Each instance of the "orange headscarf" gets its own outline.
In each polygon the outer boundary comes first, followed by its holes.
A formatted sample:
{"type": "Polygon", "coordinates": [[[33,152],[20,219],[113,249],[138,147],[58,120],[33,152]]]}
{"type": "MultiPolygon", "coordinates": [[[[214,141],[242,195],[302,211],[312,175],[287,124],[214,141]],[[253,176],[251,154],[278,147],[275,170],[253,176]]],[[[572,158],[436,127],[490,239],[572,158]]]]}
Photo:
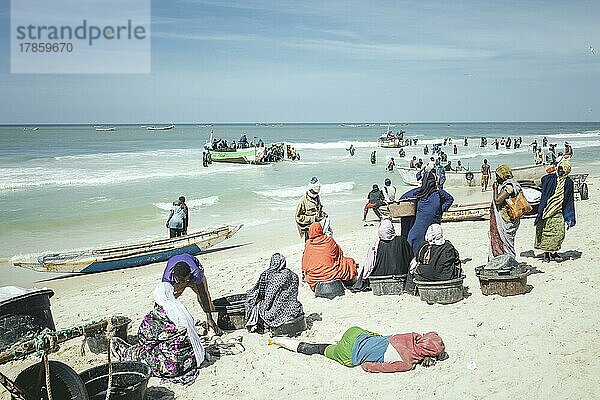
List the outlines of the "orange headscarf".
{"type": "Polygon", "coordinates": [[[302,260],[302,269],[305,275],[306,282],[310,285],[313,291],[316,283],[336,280],[349,281],[355,278],[357,274],[356,262],[351,258],[344,257],[343,252],[339,246],[332,237],[324,235],[322,225],[317,222],[310,225],[308,234],[310,239],[305,243],[305,248],[302,260]]]}

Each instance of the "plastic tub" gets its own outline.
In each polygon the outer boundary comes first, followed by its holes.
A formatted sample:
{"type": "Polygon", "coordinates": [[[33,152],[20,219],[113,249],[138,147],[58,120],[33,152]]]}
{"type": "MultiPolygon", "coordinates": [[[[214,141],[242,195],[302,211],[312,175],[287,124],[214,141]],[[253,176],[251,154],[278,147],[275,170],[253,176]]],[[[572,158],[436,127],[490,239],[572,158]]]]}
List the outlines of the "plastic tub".
{"type": "Polygon", "coordinates": [[[491,274],[483,269],[483,267],[478,267],[476,270],[476,276],[478,277],[482,294],[487,295],[491,295],[510,296],[524,294],[528,292],[527,277],[531,272],[528,268],[518,269],[511,271],[504,271],[500,270],[497,274],[491,274]]]}
{"type": "Polygon", "coordinates": [[[293,321],[289,322],[271,330],[272,336],[287,336],[291,337],[296,336],[301,332],[307,329],[306,319],[304,315],[300,316],[293,321]]]}
{"type": "Polygon", "coordinates": [[[463,283],[465,276],[452,280],[432,282],[428,281],[421,281],[414,278],[414,283],[418,289],[421,301],[425,301],[429,304],[439,303],[440,304],[451,304],[459,301],[464,298],[464,290],[463,283]]]}
{"type": "Polygon", "coordinates": [[[344,286],[342,282],[338,280],[335,281],[319,282],[315,285],[315,296],[330,299],[332,299],[338,296],[341,296],[345,294],[344,286]]]}
{"type": "Polygon", "coordinates": [[[217,324],[222,330],[232,330],[243,329],[245,326],[245,308],[246,294],[237,294],[215,299],[213,302],[215,309],[218,313],[217,324]]]}
{"type": "MultiPolygon", "coordinates": [[[[106,333],[95,333],[97,334],[90,335],[86,338],[90,351],[95,354],[106,353],[109,347],[108,341],[106,333]]],[[[128,328],[131,321],[129,318],[125,317],[126,318],[113,319],[112,323],[115,328],[114,336],[120,338],[125,341],[127,341],[128,328]]]]}
{"type": "Polygon", "coordinates": [[[369,276],[370,287],[372,288],[373,294],[378,296],[385,295],[400,295],[403,293],[406,279],[406,275],[390,275],[386,276],[369,276]]]}
{"type": "Polygon", "coordinates": [[[30,339],[46,328],[54,331],[55,327],[50,306],[50,298],[55,294],[51,289],[42,289],[21,294],[0,302],[0,351],[4,350],[16,343],[26,339],[30,339]]]}
{"type": "MultiPolygon", "coordinates": [[[[112,365],[112,383],[110,400],[146,400],[146,393],[148,381],[150,377],[150,369],[146,364],[139,362],[114,362],[112,365]]],[[[108,363],[100,366],[92,368],[81,373],[80,376],[84,383],[89,395],[90,400],[105,400],[108,383],[108,363]]]]}

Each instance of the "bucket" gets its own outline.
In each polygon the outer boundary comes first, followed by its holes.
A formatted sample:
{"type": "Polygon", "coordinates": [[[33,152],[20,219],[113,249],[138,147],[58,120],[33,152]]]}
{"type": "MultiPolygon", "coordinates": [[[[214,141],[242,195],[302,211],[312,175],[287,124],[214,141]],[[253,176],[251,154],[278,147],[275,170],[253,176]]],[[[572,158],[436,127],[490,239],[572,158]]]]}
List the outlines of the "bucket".
{"type": "Polygon", "coordinates": [[[523,270],[515,269],[516,273],[513,271],[505,271],[501,270],[496,274],[491,274],[483,269],[483,267],[478,267],[476,270],[476,276],[478,277],[482,294],[487,295],[493,295],[508,296],[524,294],[528,292],[527,281],[527,276],[532,272],[527,268],[523,270]]]}
{"type": "MultiPolygon", "coordinates": [[[[97,333],[90,335],[86,337],[86,341],[91,352],[95,354],[105,353],[108,351],[109,347],[108,339],[106,333],[97,333]]],[[[131,321],[128,317],[113,317],[112,323],[115,328],[114,336],[120,338],[125,341],[127,341],[128,328],[131,321]]]]}
{"type": "Polygon", "coordinates": [[[50,307],[50,299],[55,293],[49,289],[44,289],[25,293],[0,302],[0,352],[18,342],[32,338],[46,328],[54,331],[55,327],[50,307]]]}
{"type": "Polygon", "coordinates": [[[416,214],[416,207],[417,203],[416,199],[404,199],[388,205],[388,209],[391,217],[394,218],[413,216],[417,215],[416,214]]]}
{"type": "MultiPolygon", "coordinates": [[[[146,400],[146,393],[148,381],[150,377],[150,369],[146,364],[139,362],[114,362],[112,365],[112,383],[110,400],[146,400]]],[[[90,400],[105,400],[108,383],[108,363],[100,366],[89,369],[81,373],[80,376],[84,383],[88,393],[90,400]]]]}
{"type": "Polygon", "coordinates": [[[406,277],[406,275],[389,275],[385,276],[370,276],[369,278],[370,286],[373,292],[373,294],[378,296],[385,295],[399,295],[403,294],[406,277]]]}
{"type": "Polygon", "coordinates": [[[217,324],[221,330],[232,330],[243,329],[245,326],[245,306],[246,294],[237,294],[215,299],[213,302],[215,309],[218,313],[217,324]]]}
{"type": "Polygon", "coordinates": [[[271,330],[272,336],[287,336],[291,337],[296,336],[301,332],[307,329],[306,319],[304,315],[300,316],[293,321],[289,322],[271,330]]]}
{"type": "Polygon", "coordinates": [[[421,300],[425,301],[429,304],[439,303],[440,304],[451,304],[459,301],[464,298],[464,291],[463,282],[465,277],[464,275],[459,278],[445,281],[429,282],[431,281],[421,281],[414,278],[414,282],[418,290],[421,300]]]}
{"type": "Polygon", "coordinates": [[[335,281],[319,282],[315,285],[315,296],[330,299],[330,300],[338,296],[341,296],[345,294],[344,286],[342,282],[338,280],[335,281]]]}

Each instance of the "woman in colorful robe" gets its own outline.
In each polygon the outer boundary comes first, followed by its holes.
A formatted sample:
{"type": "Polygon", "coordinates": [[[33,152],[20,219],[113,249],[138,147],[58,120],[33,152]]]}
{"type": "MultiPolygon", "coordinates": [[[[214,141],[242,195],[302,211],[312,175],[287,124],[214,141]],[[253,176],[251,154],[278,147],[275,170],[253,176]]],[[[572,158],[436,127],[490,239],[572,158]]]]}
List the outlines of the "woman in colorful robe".
{"type": "Polygon", "coordinates": [[[534,248],[544,251],[544,261],[548,262],[552,260],[559,262],[563,259],[556,253],[560,249],[565,236],[565,223],[567,228],[575,227],[574,186],[572,179],[568,176],[571,170],[571,166],[569,162],[563,159],[558,165],[555,173],[550,173],[541,178],[542,194],[535,223],[536,229],[534,248]]]}
{"type": "Polygon", "coordinates": [[[352,258],[344,257],[343,252],[340,247],[333,238],[324,234],[322,225],[316,221],[310,227],[308,234],[309,239],[305,242],[305,247],[302,259],[302,269],[306,281],[314,292],[317,283],[338,280],[348,283],[352,282],[357,276],[357,267],[355,262],[352,258]]]}
{"type": "Polygon", "coordinates": [[[512,170],[506,165],[501,165],[495,170],[496,180],[492,186],[493,190],[493,198],[490,207],[490,252],[488,260],[500,255],[506,254],[516,259],[515,242],[516,234],[520,224],[520,219],[511,220],[508,214],[507,207],[507,199],[514,198],[523,190],[520,185],[513,177],[512,170]]]}
{"type": "Polygon", "coordinates": [[[111,351],[122,361],[139,361],[148,365],[153,376],[162,378],[168,382],[188,385],[194,382],[198,374],[200,366],[205,358],[205,351],[195,330],[194,319],[182,303],[175,299],[173,286],[167,282],[161,282],[156,287],[153,294],[155,303],[154,307],[143,319],[138,331],[138,344],[131,346],[119,338],[113,338],[111,345],[111,351]]]}

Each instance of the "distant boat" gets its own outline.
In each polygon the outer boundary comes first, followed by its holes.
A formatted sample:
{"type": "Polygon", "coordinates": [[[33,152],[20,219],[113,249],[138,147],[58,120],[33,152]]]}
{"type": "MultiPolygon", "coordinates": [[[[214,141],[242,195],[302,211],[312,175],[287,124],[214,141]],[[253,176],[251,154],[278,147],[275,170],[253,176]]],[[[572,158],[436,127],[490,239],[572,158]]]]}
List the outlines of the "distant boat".
{"type": "Polygon", "coordinates": [[[117,129],[114,127],[96,127],[95,130],[100,132],[107,131],[114,131],[117,129]]]}
{"type": "Polygon", "coordinates": [[[208,127],[212,127],[214,125],[212,124],[206,124],[202,125],[199,125],[199,127],[204,128],[208,127]]]}
{"type": "Polygon", "coordinates": [[[152,130],[152,131],[156,130],[160,131],[165,130],[170,130],[174,128],[176,126],[173,124],[166,126],[147,126],[146,129],[148,130],[152,130]]]}
{"type": "Polygon", "coordinates": [[[38,131],[39,129],[39,127],[25,127],[24,126],[23,131],[38,131]]]}
{"type": "Polygon", "coordinates": [[[14,262],[15,266],[42,272],[77,273],[93,273],[141,266],[159,262],[163,262],[175,255],[186,253],[195,255],[233,236],[243,225],[235,225],[229,226],[225,225],[214,229],[193,233],[185,236],[106,248],[66,253],[48,254],[38,257],[36,262],[14,262]]]}

